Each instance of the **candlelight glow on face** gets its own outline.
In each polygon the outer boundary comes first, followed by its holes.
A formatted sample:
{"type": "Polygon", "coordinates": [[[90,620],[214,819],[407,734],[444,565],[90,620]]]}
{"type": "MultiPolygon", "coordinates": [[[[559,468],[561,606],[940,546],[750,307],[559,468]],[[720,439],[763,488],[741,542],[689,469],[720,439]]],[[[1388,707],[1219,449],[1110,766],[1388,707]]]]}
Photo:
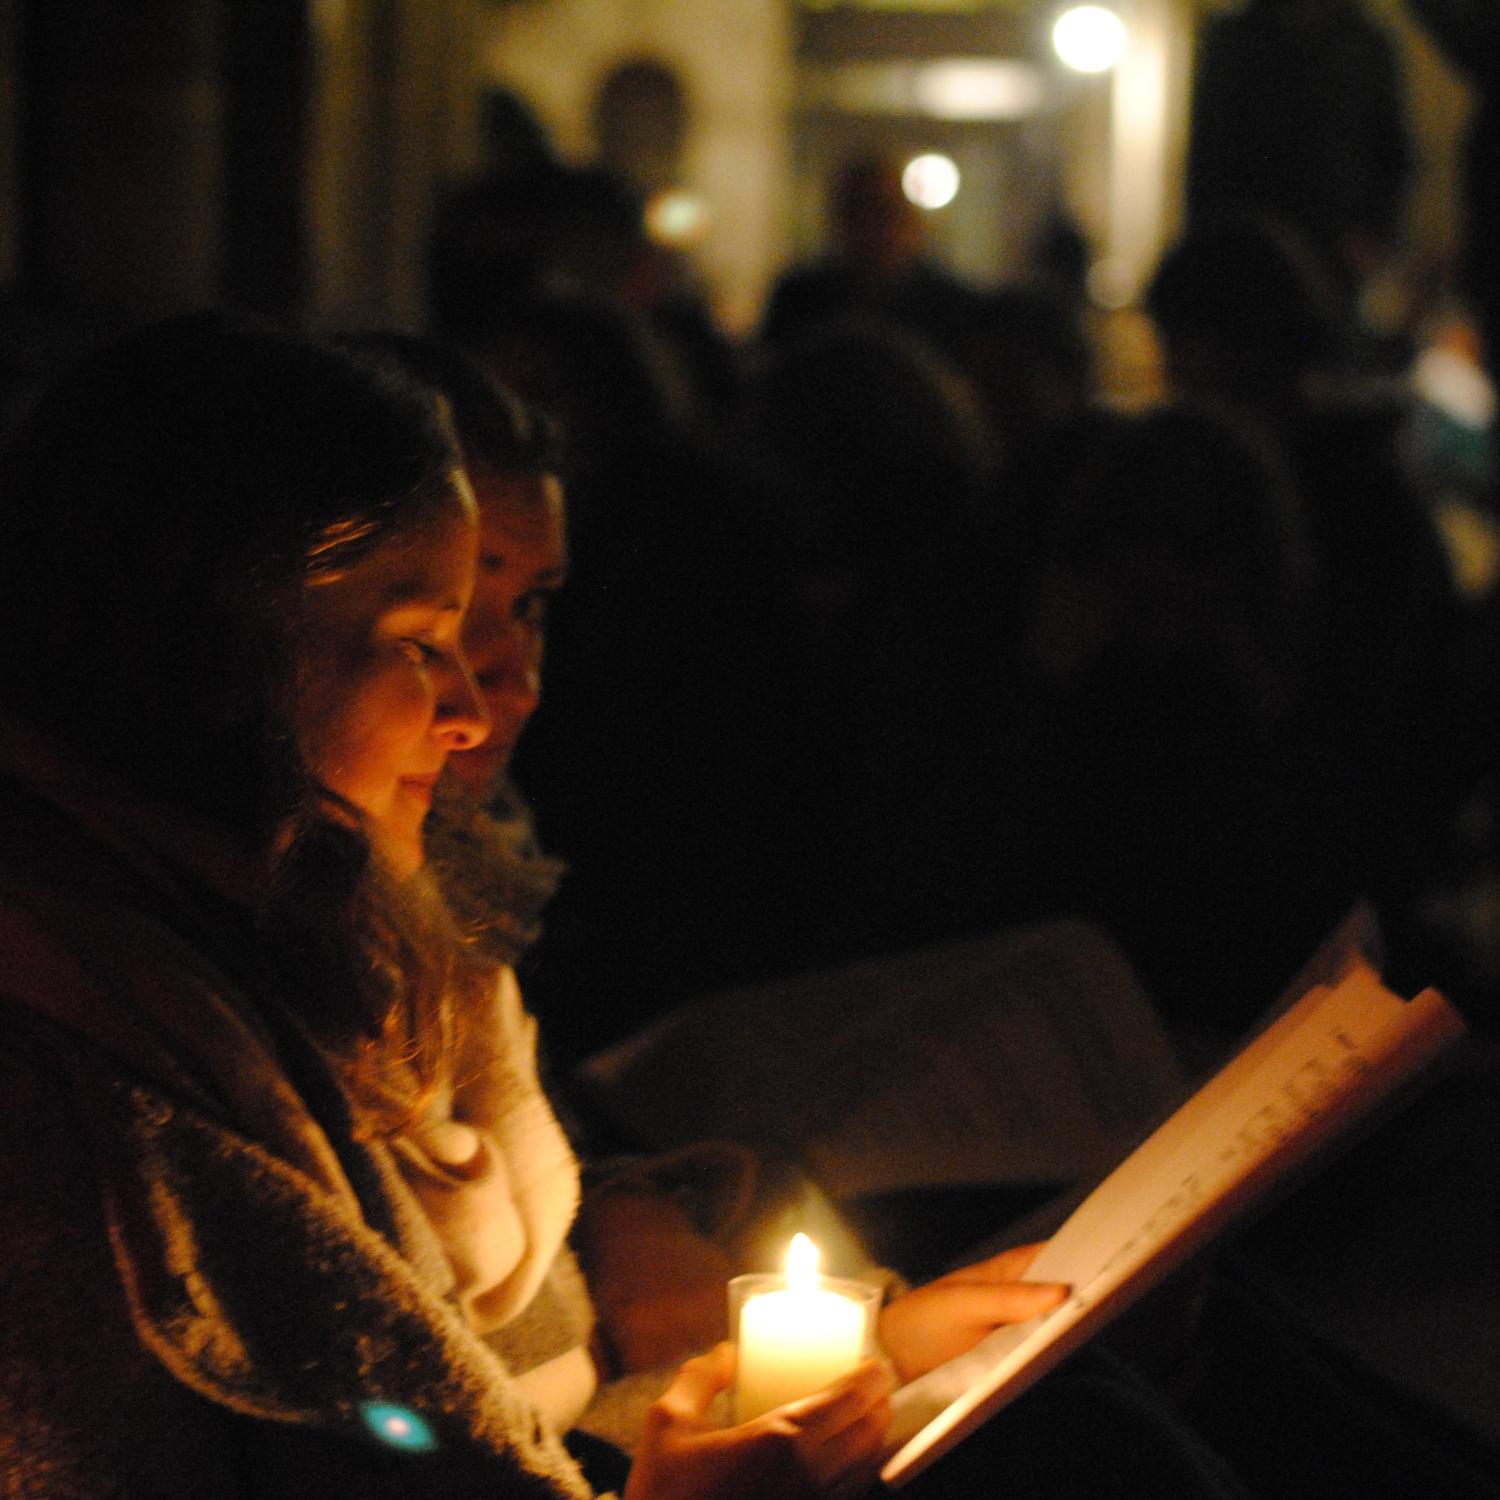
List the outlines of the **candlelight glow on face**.
{"type": "Polygon", "coordinates": [[[819,1250],[805,1234],[798,1233],[789,1245],[784,1276],[746,1276],[731,1283],[732,1302],[737,1288],[743,1297],[735,1321],[738,1346],[736,1422],[750,1421],[769,1410],[821,1390],[856,1367],[864,1356],[869,1328],[878,1300],[878,1291],[859,1283],[828,1280],[819,1275],[819,1250]]]}

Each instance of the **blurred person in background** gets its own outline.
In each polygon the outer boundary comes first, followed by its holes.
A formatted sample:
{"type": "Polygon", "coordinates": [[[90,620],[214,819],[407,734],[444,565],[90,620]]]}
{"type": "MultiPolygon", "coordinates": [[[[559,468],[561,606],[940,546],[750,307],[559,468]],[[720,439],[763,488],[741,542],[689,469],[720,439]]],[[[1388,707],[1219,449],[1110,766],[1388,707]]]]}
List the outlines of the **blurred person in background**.
{"type": "Polygon", "coordinates": [[[762,342],[775,346],[826,321],[860,314],[888,321],[929,341],[950,357],[961,348],[974,307],[974,290],[934,262],[926,252],[926,227],[922,211],[905,195],[900,162],[883,154],[861,154],[843,163],[835,174],[829,190],[829,251],[823,259],[785,271],[771,290],[760,328],[762,342]]]}

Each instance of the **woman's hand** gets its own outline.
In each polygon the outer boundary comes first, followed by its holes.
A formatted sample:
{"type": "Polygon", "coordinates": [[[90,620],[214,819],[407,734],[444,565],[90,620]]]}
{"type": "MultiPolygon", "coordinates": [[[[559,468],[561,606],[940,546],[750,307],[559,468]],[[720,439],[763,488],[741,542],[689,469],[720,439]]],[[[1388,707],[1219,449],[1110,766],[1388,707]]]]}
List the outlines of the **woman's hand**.
{"type": "Polygon", "coordinates": [[[726,1284],[735,1271],[725,1252],[697,1229],[684,1209],[661,1193],[635,1189],[607,1192],[587,1202],[574,1235],[597,1317],[596,1333],[607,1371],[615,1374],[668,1366],[723,1339],[727,1330],[726,1284]]]}
{"type": "Polygon", "coordinates": [[[1071,1290],[1062,1284],[1025,1282],[1019,1279],[1043,1247],[1040,1243],[1017,1247],[952,1273],[892,1301],[881,1312],[879,1330],[880,1345],[891,1358],[903,1383],[968,1350],[997,1327],[1021,1322],[1059,1306],[1071,1290]]]}
{"type": "Polygon", "coordinates": [[[687,1362],[648,1414],[644,1437],[633,1464],[624,1500],[851,1500],[871,1485],[877,1476],[890,1419],[891,1374],[883,1364],[869,1360],[826,1390],[776,1409],[744,1425],[726,1429],[715,1426],[709,1414],[714,1398],[733,1381],[735,1362],[733,1346],[722,1343],[708,1354],[687,1362]]]}

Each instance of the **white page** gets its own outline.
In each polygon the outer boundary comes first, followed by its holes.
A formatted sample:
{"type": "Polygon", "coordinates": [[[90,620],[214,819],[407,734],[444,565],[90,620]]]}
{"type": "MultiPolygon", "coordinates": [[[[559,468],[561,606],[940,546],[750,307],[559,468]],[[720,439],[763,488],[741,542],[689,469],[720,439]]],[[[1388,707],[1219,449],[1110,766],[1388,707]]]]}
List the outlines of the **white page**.
{"type": "Polygon", "coordinates": [[[1202,1244],[1264,1188],[1366,1112],[1462,1034],[1462,1022],[1442,998],[1430,990],[1408,1003],[1390,993],[1367,965],[1356,965],[1338,984],[1312,990],[1221,1070],[1092,1193],[1059,1230],[1026,1274],[1030,1280],[1068,1282],[1074,1289],[1070,1299],[1047,1317],[995,1333],[975,1350],[897,1392],[893,1443],[901,1444],[882,1472],[887,1485],[902,1485],[1024,1389],[1202,1244]]]}
{"type": "Polygon", "coordinates": [[[742,1141],[769,1157],[797,1162],[836,1203],[901,1189],[1000,1184],[1070,1185],[1095,1180],[1181,1095],[1184,1081],[1168,1040],[1124,956],[1105,935],[1079,922],[1054,922],[712,996],[680,1008],[641,1034],[587,1060],[578,1079],[593,1107],[650,1148],[666,1149],[710,1136],[742,1141]]]}

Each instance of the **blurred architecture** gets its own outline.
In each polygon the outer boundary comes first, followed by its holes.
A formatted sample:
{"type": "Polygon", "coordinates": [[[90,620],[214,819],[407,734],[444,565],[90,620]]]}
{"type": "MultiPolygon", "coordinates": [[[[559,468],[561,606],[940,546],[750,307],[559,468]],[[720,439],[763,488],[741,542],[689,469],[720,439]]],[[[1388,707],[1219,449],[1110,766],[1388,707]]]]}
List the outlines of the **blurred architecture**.
{"type": "MultiPolygon", "coordinates": [[[[63,319],[116,322],[224,296],[315,324],[421,321],[423,236],[442,188],[480,165],[485,91],[507,90],[526,103],[565,160],[611,160],[636,172],[646,190],[683,189],[665,208],[729,328],[748,330],[777,271],[822,243],[824,183],[852,146],[946,157],[959,171],[959,191],[929,210],[932,243],[954,271],[986,282],[1025,266],[1059,222],[1082,234],[1097,298],[1128,304],[1178,226],[1195,37],[1202,21],[1234,0],[1114,0],[1127,43],[1114,67],[1088,74],[1064,66],[1050,40],[1059,7],[1048,0],[138,0],[6,0],[0,7],[0,280],[63,319]]],[[[1464,90],[1395,0],[1360,0],[1401,42],[1416,141],[1408,231],[1418,262],[1441,265],[1453,245],[1453,147],[1469,104],[1464,90]]]]}

